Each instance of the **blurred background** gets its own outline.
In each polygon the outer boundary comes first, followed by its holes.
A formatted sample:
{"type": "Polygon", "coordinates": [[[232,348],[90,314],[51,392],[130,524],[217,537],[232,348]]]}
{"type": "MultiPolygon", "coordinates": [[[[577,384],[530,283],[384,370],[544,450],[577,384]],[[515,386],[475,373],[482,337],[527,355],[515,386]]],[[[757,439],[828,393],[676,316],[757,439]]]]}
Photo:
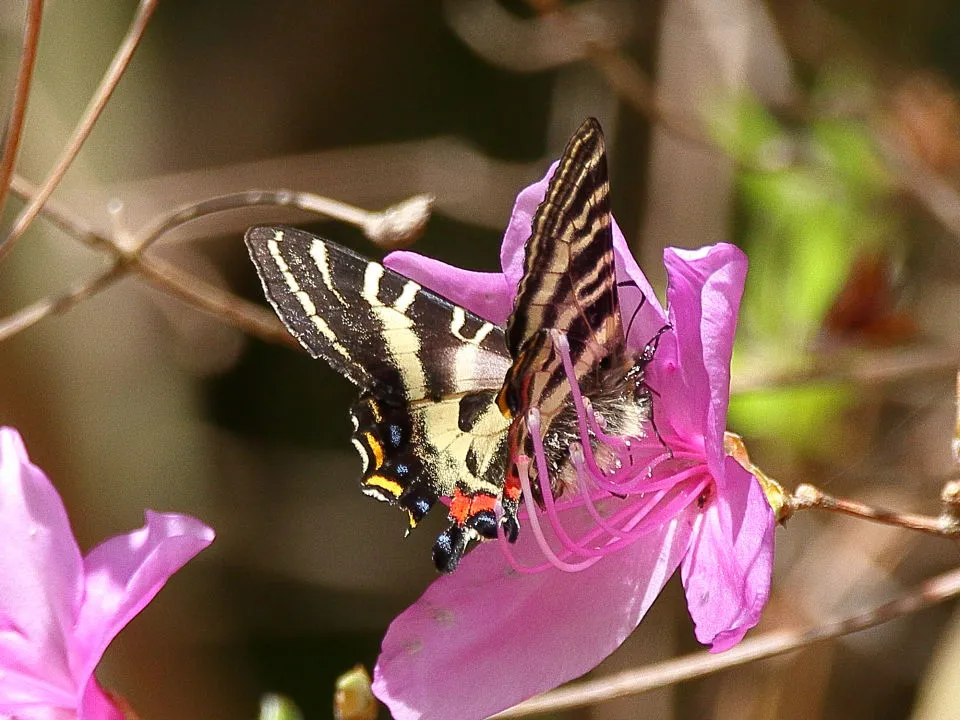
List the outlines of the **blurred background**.
{"type": "MultiPolygon", "coordinates": [[[[497,268],[499,241],[517,191],[540,177],[585,116],[598,116],[607,136],[615,214],[644,270],[662,293],[661,249],[729,240],[746,249],[751,261],[734,368],[730,429],[744,435],[754,461],[790,489],[803,481],[880,506],[936,514],[939,489],[950,476],[960,319],[960,5],[946,0],[659,0],[368,2],[216,0],[165,0],[156,11],[128,72],[55,197],[92,227],[126,240],[172,208],[236,190],[285,188],[314,192],[374,211],[421,192],[436,196],[435,213],[414,249],[476,270],[497,268]]],[[[123,694],[144,718],[251,719],[264,691],[290,695],[308,718],[330,717],[334,678],[360,661],[372,668],[385,627],[435,577],[428,553],[442,516],[404,541],[403,515],[361,496],[346,411],[356,391],[326,366],[284,345],[264,342],[133,277],[0,343],[0,423],[14,425],[64,497],[81,548],[142,524],[143,508],[191,513],[217,529],[217,543],[180,573],[112,645],[100,667],[101,682],[123,694]]],[[[960,617],[948,603],[844,639],[642,696],[558,715],[565,718],[952,718],[960,713],[960,617]]],[[[779,530],[774,592],[757,633],[781,627],[804,627],[887,599],[958,562],[952,542],[821,513],[804,513],[779,530]]],[[[47,2],[17,173],[37,184],[54,164],[134,15],[132,1],[47,2]]],[[[149,253],[249,300],[265,304],[241,235],[254,222],[297,223],[372,256],[383,254],[355,228],[280,208],[257,207],[204,219],[168,233],[149,253]]],[[[4,315],[102,271],[108,260],[40,217],[0,268],[0,311],[4,315]]],[[[666,659],[698,648],[676,577],[632,638],[593,675],[666,659]]],[[[6,123],[19,61],[25,2],[0,7],[0,106],[6,123]]],[[[24,204],[14,196],[3,213],[4,230],[24,204]]]]}

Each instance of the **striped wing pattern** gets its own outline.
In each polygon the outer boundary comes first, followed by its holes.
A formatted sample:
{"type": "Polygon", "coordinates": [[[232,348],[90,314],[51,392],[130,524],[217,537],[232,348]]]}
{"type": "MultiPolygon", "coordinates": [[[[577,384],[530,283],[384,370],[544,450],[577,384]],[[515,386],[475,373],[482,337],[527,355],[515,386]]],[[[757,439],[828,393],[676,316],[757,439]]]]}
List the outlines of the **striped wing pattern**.
{"type": "Polygon", "coordinates": [[[568,143],[532,223],[531,235],[526,244],[524,270],[507,330],[507,344],[513,358],[521,357],[524,344],[542,330],[554,328],[566,333],[572,346],[587,347],[589,352],[603,358],[611,343],[623,343],[622,332],[615,282],[612,226],[609,203],[609,186],[603,135],[597,120],[587,119],[568,143]]]}
{"type": "Polygon", "coordinates": [[[598,121],[589,118],[570,140],[533,219],[531,235],[526,244],[524,270],[507,330],[507,344],[514,359],[498,400],[514,418],[510,442],[511,455],[530,452],[524,416],[529,408],[538,407],[545,430],[560,411],[569,406],[570,388],[549,332],[552,328],[567,335],[577,381],[588,386],[596,381],[604,358],[624,352],[625,344],[616,286],[608,178],[603,137],[598,121]]]}
{"type": "Polygon", "coordinates": [[[499,387],[510,363],[502,329],[420,286],[413,281],[347,249],[299,229],[281,227],[251,227],[245,239],[269,301],[291,333],[312,356],[321,358],[363,390],[381,395],[401,392],[406,401],[436,400],[449,395],[499,387]]]}
{"type": "MultiPolygon", "coordinates": [[[[503,330],[381,265],[304,231],[281,227],[253,227],[245,238],[268,299],[285,325],[311,355],[321,358],[361,388],[361,398],[351,411],[354,427],[353,442],[363,461],[362,489],[366,494],[406,509],[412,529],[442,496],[501,495],[508,423],[498,409],[494,398],[510,365],[503,330]]],[[[473,534],[462,537],[463,550],[473,534]]]]}
{"type": "Polygon", "coordinates": [[[532,451],[525,412],[538,407],[544,434],[559,415],[558,428],[569,420],[571,390],[550,330],[563,332],[569,342],[576,380],[588,395],[601,393],[611,361],[622,367],[626,350],[616,288],[606,160],[601,126],[591,118],[572,137],[534,217],[525,249],[524,271],[506,330],[482,319],[387,268],[301,230],[281,227],[253,227],[245,239],[269,300],[288,329],[313,356],[321,358],[361,388],[361,398],[352,410],[353,440],[363,463],[362,491],[405,509],[414,528],[440,497],[449,497],[450,526],[438,537],[433,558],[440,571],[452,571],[472,540],[495,537],[501,524],[509,540],[516,539],[520,488],[514,458],[532,451]]]}

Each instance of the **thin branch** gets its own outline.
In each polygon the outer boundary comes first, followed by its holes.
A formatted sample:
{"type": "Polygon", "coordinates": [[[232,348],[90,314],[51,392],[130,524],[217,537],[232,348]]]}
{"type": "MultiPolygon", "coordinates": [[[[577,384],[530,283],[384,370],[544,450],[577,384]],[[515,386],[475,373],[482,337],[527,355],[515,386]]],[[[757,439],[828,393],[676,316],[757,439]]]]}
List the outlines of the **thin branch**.
{"type": "Polygon", "coordinates": [[[0,262],[9,253],[17,239],[22,235],[36,217],[67,171],[89,135],[126,69],[145,31],[150,18],[159,0],[140,0],[139,6],[131,24],[114,57],[64,150],[51,172],[32,199],[17,217],[9,234],[0,243],[0,262]]]}
{"type": "Polygon", "coordinates": [[[293,207],[356,226],[373,242],[385,248],[394,248],[410,244],[422,233],[432,209],[433,197],[428,195],[416,195],[382,211],[373,212],[312,193],[281,189],[277,190],[252,190],[228,194],[193,203],[176,209],[154,221],[147,229],[139,233],[140,239],[135,245],[141,253],[164,234],[194,219],[232,210],[256,206],[293,207]]]}
{"type": "MultiPolygon", "coordinates": [[[[591,40],[589,31],[566,7],[562,0],[527,0],[527,4],[542,14],[552,13],[564,18],[574,27],[580,29],[589,60],[623,101],[673,135],[711,152],[726,154],[704,132],[664,106],[657,97],[656,87],[636,62],[616,48],[603,45],[591,40]]],[[[960,196],[951,185],[900,144],[892,142],[879,131],[875,133],[878,148],[884,160],[895,176],[899,186],[916,198],[948,231],[960,238],[960,196]]],[[[817,22],[822,25],[827,22],[824,17],[817,16],[817,22]]],[[[741,158],[737,161],[742,165],[749,165],[746,159],[741,158]]],[[[848,32],[844,37],[851,37],[848,32]]]]}
{"type": "Polygon", "coordinates": [[[123,277],[125,273],[121,264],[115,263],[104,272],[60,295],[42,299],[5,318],[0,319],[0,342],[32,326],[50,316],[63,314],[79,303],[101,292],[123,277]]]}
{"type": "Polygon", "coordinates": [[[723,152],[702,130],[669,109],[659,100],[656,87],[638,63],[617,48],[593,40],[594,33],[582,20],[569,10],[563,0],[527,0],[528,5],[542,15],[552,14],[563,20],[578,33],[586,51],[587,59],[600,73],[613,90],[633,109],[676,137],[696,145],[705,150],[715,153],[723,152]]]}
{"type": "Polygon", "coordinates": [[[912,152],[901,142],[895,142],[881,129],[875,129],[874,138],[879,152],[888,166],[893,172],[901,187],[911,195],[946,229],[956,237],[960,237],[960,196],[950,183],[928,167],[916,154],[912,152]]]}
{"type": "Polygon", "coordinates": [[[639,694],[749,663],[789,653],[814,644],[863,630],[929,607],[960,595],[960,568],[945,573],[925,582],[894,600],[845,617],[803,630],[777,630],[743,641],[737,647],[719,654],[701,652],[559,689],[530,700],[499,714],[495,718],[515,718],[591,705],[620,697],[639,694]]]}
{"type": "Polygon", "coordinates": [[[872,507],[857,501],[832,496],[809,484],[799,485],[790,500],[784,517],[788,517],[794,512],[802,510],[816,509],[834,512],[870,521],[899,527],[950,539],[960,538],[960,522],[956,516],[957,484],[949,481],[940,494],[943,507],[940,516],[932,516],[901,512],[872,507]]]}
{"type": "MultiPolygon", "coordinates": [[[[77,213],[64,204],[54,199],[48,199],[41,211],[45,219],[49,220],[66,234],[76,239],[91,248],[102,250],[116,254],[116,246],[112,240],[96,233],[88,227],[85,220],[77,213]]],[[[29,203],[38,193],[37,187],[19,175],[14,174],[10,188],[13,193],[29,203]]]]}
{"type": "Polygon", "coordinates": [[[614,48],[604,46],[589,40],[586,44],[589,59],[605,78],[610,87],[637,112],[647,117],[665,131],[677,138],[693,144],[706,151],[718,154],[723,154],[721,149],[701,130],[686,120],[668,110],[657,97],[656,87],[636,61],[614,48]]]}
{"type": "Polygon", "coordinates": [[[159,258],[153,257],[142,257],[131,265],[133,272],[166,294],[179,298],[188,304],[248,333],[268,341],[299,348],[296,342],[280,322],[272,311],[244,300],[229,292],[208,283],[159,258]]]}
{"type": "MultiPolygon", "coordinates": [[[[161,259],[144,255],[145,251],[163,235],[190,221],[216,213],[258,205],[293,206],[359,226],[371,240],[380,244],[396,246],[408,242],[420,232],[429,217],[432,201],[430,196],[415,196],[380,212],[371,212],[310,193],[281,190],[257,190],[226,195],[198,202],[176,209],[154,221],[129,247],[122,246],[119,238],[103,236],[90,230],[79,216],[62,204],[50,199],[42,208],[44,216],[56,223],[62,230],[91,247],[111,253],[115,264],[107,275],[63,296],[43,299],[0,322],[0,341],[29,327],[45,317],[65,311],[81,300],[99,292],[125,273],[133,273],[160,290],[251,334],[268,341],[299,347],[272,312],[204,281],[161,259]]],[[[12,186],[14,192],[30,202],[38,191],[31,184],[15,175],[12,186]]]]}
{"type": "Polygon", "coordinates": [[[26,14],[21,55],[9,120],[4,135],[4,145],[0,165],[0,214],[4,207],[19,148],[38,46],[43,7],[43,0],[29,0],[26,14]]]}
{"type": "Polygon", "coordinates": [[[903,378],[954,372],[960,364],[960,359],[954,349],[934,347],[907,347],[901,348],[843,353],[812,353],[804,359],[806,365],[798,369],[777,369],[765,364],[762,357],[745,357],[732,377],[731,392],[735,394],[766,391],[771,389],[826,382],[846,382],[868,385],[897,381],[903,378]]]}

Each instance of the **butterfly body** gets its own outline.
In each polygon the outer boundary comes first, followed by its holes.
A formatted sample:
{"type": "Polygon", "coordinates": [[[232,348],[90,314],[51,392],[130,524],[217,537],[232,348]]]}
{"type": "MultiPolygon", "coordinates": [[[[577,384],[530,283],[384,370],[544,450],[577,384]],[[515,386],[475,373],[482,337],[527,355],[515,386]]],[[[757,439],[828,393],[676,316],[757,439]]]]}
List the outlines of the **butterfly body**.
{"type": "MultiPolygon", "coordinates": [[[[556,497],[575,482],[568,449],[580,435],[577,410],[571,400],[571,376],[557,342],[561,335],[576,384],[614,435],[643,436],[652,398],[643,383],[643,368],[650,358],[627,350],[617,298],[602,135],[595,121],[587,121],[570,142],[535,218],[513,312],[505,328],[491,323],[384,266],[304,231],[281,227],[253,227],[245,238],[269,301],[290,331],[313,356],[322,358],[361,389],[361,397],[352,409],[353,441],[362,461],[361,489],[368,495],[404,508],[413,529],[442,497],[448,499],[451,523],[434,545],[434,561],[440,571],[451,572],[472,542],[496,537],[500,526],[510,541],[519,533],[520,486],[516,460],[534,455],[528,413],[537,410],[551,491],[556,497]]],[[[544,479],[531,475],[536,493],[544,479]]]]}

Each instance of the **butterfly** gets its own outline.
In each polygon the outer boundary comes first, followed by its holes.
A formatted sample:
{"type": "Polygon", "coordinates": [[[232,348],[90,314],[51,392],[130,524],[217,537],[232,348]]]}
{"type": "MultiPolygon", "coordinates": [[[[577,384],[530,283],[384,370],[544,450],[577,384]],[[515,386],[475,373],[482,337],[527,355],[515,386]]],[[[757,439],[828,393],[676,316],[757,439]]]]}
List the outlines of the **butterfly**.
{"type": "Polygon", "coordinates": [[[569,446],[578,439],[577,412],[571,400],[571,382],[576,382],[613,433],[638,436],[651,418],[652,394],[643,379],[643,368],[652,360],[659,334],[639,354],[628,349],[622,321],[615,270],[607,169],[603,135],[598,121],[589,118],[570,139],[533,219],[513,308],[505,328],[490,322],[384,266],[302,230],[276,226],[252,227],[244,236],[267,297],[286,327],[310,354],[323,360],[360,388],[360,398],[351,410],[353,442],[362,460],[362,492],[405,510],[412,530],[443,497],[448,503],[449,526],[437,537],[432,560],[440,572],[452,572],[473,542],[496,538],[501,528],[508,541],[516,541],[520,528],[518,516],[522,493],[518,459],[534,455],[532,432],[540,433],[549,478],[530,477],[538,500],[545,482],[556,497],[570,484],[569,446]],[[538,426],[530,428],[531,410],[538,412],[538,426]],[[565,339],[567,367],[558,343],[565,339]]]}

